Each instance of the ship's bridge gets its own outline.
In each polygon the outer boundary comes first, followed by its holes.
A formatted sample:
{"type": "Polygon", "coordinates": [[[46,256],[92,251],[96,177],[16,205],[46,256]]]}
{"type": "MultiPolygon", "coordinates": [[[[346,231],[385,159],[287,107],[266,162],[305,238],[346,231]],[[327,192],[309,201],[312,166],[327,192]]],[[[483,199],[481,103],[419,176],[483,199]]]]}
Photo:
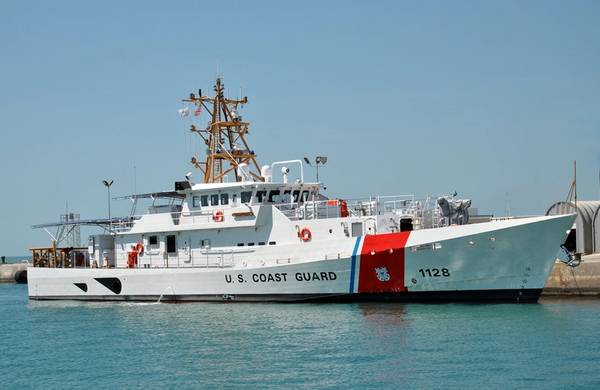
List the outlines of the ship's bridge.
{"type": "Polygon", "coordinates": [[[285,205],[300,204],[310,201],[318,201],[326,198],[319,194],[320,183],[305,183],[304,180],[302,163],[299,159],[280,162],[275,162],[269,166],[263,166],[261,173],[264,181],[253,181],[242,166],[240,173],[242,180],[237,182],[209,183],[194,184],[189,180],[175,183],[175,188],[178,193],[185,197],[185,201],[183,205],[183,212],[193,212],[201,210],[209,210],[230,207],[265,205],[285,205]],[[297,165],[299,169],[297,179],[290,181],[290,170],[286,165],[297,165]],[[273,171],[276,166],[281,166],[281,181],[275,182],[273,178],[273,171]]]}
{"type": "Polygon", "coordinates": [[[303,203],[310,200],[318,200],[320,196],[319,191],[320,185],[316,183],[273,183],[255,182],[253,183],[225,183],[197,184],[184,191],[179,192],[186,196],[182,211],[195,211],[203,209],[215,209],[227,207],[238,207],[244,205],[252,206],[257,205],[274,205],[298,203],[303,203]]]}

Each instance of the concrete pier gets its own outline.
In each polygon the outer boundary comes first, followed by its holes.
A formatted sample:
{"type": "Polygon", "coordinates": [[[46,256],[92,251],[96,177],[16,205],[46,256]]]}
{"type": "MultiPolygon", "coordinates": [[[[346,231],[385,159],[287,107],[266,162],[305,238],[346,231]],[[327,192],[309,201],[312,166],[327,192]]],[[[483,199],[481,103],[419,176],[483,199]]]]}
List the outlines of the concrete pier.
{"type": "Polygon", "coordinates": [[[15,263],[13,264],[0,264],[0,283],[13,283],[17,282],[22,283],[26,283],[26,271],[27,267],[31,265],[30,263],[15,263]]]}
{"type": "Polygon", "coordinates": [[[542,295],[547,296],[600,296],[600,253],[583,256],[580,265],[576,267],[570,267],[563,263],[558,262],[554,266],[544,288],[542,295]]]}

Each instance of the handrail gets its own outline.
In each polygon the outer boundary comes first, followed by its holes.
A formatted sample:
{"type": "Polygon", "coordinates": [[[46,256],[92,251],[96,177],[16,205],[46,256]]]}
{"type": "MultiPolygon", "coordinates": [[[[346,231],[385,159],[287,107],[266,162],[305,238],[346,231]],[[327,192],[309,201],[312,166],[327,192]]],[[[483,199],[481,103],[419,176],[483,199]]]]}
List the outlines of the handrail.
{"type": "MultiPolygon", "coordinates": [[[[430,196],[419,200],[413,195],[388,195],[384,196],[376,196],[343,200],[346,204],[349,217],[364,217],[382,215],[388,213],[421,219],[427,215],[429,226],[434,227],[438,226],[440,221],[439,208],[430,196]]],[[[340,199],[326,199],[324,200],[309,200],[293,202],[265,204],[275,207],[291,220],[309,220],[341,217],[340,199]],[[339,201],[335,204],[331,204],[332,201],[339,201]]],[[[183,225],[212,222],[213,208],[209,210],[189,210],[174,212],[169,211],[156,213],[148,213],[130,217],[124,221],[113,223],[113,229],[117,232],[126,232],[134,226],[137,220],[151,215],[156,216],[169,216],[174,225],[183,225]]],[[[419,225],[422,221],[416,220],[419,225]]]]}
{"type": "Polygon", "coordinates": [[[287,160],[285,161],[281,161],[273,162],[271,165],[271,169],[273,173],[274,171],[274,167],[278,165],[288,164],[293,163],[298,163],[300,166],[300,179],[301,183],[304,183],[303,166],[303,164],[301,160],[287,160]]]}

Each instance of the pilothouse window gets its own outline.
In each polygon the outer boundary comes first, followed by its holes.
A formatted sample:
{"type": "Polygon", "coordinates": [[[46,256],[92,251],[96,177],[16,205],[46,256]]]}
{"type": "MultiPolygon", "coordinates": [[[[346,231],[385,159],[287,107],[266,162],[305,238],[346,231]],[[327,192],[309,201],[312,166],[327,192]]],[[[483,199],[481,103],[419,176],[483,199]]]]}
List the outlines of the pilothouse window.
{"type": "Polygon", "coordinates": [[[264,198],[266,195],[266,190],[261,190],[256,192],[256,198],[258,203],[262,203],[264,198]]]}
{"type": "Polygon", "coordinates": [[[272,190],[271,192],[270,190],[268,201],[271,203],[275,203],[279,201],[280,197],[280,191],[278,190],[272,190]]]}
{"type": "Polygon", "coordinates": [[[208,206],[209,202],[208,204],[208,195],[202,195],[201,198],[201,206],[205,207],[208,206]]]}
{"type": "Polygon", "coordinates": [[[285,190],[281,198],[282,203],[283,202],[290,203],[292,199],[291,192],[291,190],[285,190]]]}
{"type": "Polygon", "coordinates": [[[308,200],[309,195],[309,191],[302,191],[301,198],[302,201],[305,202],[308,200]]]}
{"type": "Polygon", "coordinates": [[[252,191],[246,191],[241,193],[241,202],[244,203],[248,203],[251,201],[252,195],[252,191]]]}
{"type": "Polygon", "coordinates": [[[200,197],[198,196],[193,196],[192,199],[192,205],[195,209],[196,208],[200,206],[200,197]]]}
{"type": "Polygon", "coordinates": [[[227,205],[229,202],[229,195],[228,193],[224,193],[220,195],[221,205],[227,205]]]}
{"type": "Polygon", "coordinates": [[[210,197],[211,202],[211,206],[214,206],[219,204],[219,195],[217,194],[212,194],[210,197]]]}

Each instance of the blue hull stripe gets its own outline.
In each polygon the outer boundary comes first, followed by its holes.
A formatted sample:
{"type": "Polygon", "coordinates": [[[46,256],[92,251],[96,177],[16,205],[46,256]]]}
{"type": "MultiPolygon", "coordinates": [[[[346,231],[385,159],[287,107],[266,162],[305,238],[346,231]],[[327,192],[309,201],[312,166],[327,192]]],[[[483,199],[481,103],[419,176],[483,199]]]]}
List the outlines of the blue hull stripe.
{"type": "Polygon", "coordinates": [[[349,293],[354,293],[354,282],[356,274],[356,269],[357,253],[360,245],[361,237],[360,235],[356,240],[352,255],[351,262],[351,269],[350,280],[349,293]]]}

